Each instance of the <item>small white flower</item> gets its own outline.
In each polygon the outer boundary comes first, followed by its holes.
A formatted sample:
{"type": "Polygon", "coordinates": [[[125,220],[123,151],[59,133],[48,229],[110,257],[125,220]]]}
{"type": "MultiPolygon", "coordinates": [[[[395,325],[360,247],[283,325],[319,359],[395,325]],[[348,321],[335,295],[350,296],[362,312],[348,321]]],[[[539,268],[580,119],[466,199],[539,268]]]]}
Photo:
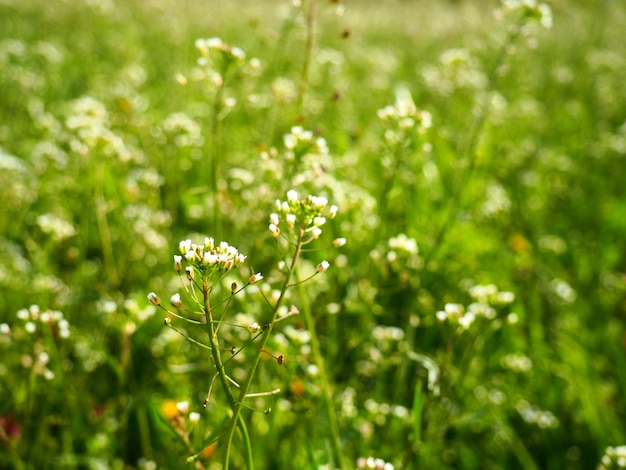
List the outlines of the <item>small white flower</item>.
{"type": "Polygon", "coordinates": [[[298,195],[297,191],[293,190],[291,190],[287,192],[287,197],[288,201],[297,201],[298,199],[298,195]]]}
{"type": "Polygon", "coordinates": [[[346,238],[338,238],[334,240],[333,239],[333,244],[335,247],[339,247],[344,246],[347,242],[346,238]]]}
{"type": "Polygon", "coordinates": [[[201,418],[201,416],[199,413],[195,412],[191,412],[190,414],[189,412],[189,421],[194,424],[199,422],[201,418]]]}
{"type": "Polygon", "coordinates": [[[181,401],[176,404],[176,407],[180,414],[187,414],[189,410],[189,401],[181,401]]]}
{"type": "Polygon", "coordinates": [[[317,272],[322,273],[326,272],[330,265],[328,261],[324,260],[325,261],[320,262],[317,267],[317,272]]]}
{"type": "Polygon", "coordinates": [[[188,240],[184,240],[179,243],[179,249],[181,253],[186,253],[190,251],[191,249],[191,240],[187,239],[188,240]]]}
{"type": "Polygon", "coordinates": [[[150,303],[156,306],[158,306],[161,304],[161,300],[158,295],[154,292],[150,292],[147,296],[148,299],[150,303]]]}
{"type": "Polygon", "coordinates": [[[249,284],[251,284],[253,285],[257,283],[263,279],[263,277],[261,273],[259,272],[260,273],[253,274],[249,279],[249,284]]]}
{"type": "Polygon", "coordinates": [[[177,308],[181,307],[183,303],[181,297],[179,293],[175,293],[170,297],[170,301],[171,305],[177,308]]]}
{"type": "Polygon", "coordinates": [[[195,273],[195,272],[193,268],[194,267],[188,266],[185,269],[186,275],[188,280],[193,280],[195,273]]]}
{"type": "Polygon", "coordinates": [[[275,224],[271,223],[269,226],[269,229],[272,235],[272,236],[276,237],[280,234],[280,230],[275,224]]]}

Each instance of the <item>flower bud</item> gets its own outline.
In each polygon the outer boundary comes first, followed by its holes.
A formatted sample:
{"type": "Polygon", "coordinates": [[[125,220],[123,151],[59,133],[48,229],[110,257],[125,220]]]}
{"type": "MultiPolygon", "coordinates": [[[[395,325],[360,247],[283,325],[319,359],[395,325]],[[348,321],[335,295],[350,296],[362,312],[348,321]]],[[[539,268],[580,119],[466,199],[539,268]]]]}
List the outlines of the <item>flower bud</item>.
{"type": "Polygon", "coordinates": [[[147,297],[149,301],[152,305],[159,306],[161,305],[161,300],[157,294],[153,292],[150,292],[147,297]]]}
{"type": "Polygon", "coordinates": [[[336,247],[340,247],[345,245],[347,241],[346,242],[346,238],[338,238],[334,240],[333,241],[333,245],[336,247]]]}
{"type": "Polygon", "coordinates": [[[180,294],[176,293],[171,296],[170,301],[171,305],[177,308],[181,307],[183,302],[180,296],[180,294]]]}
{"type": "Polygon", "coordinates": [[[176,405],[177,410],[182,414],[185,415],[188,413],[189,409],[189,402],[187,401],[181,401],[183,402],[178,402],[176,405]]]}
{"type": "Polygon", "coordinates": [[[322,273],[326,272],[330,265],[331,264],[325,260],[318,264],[316,271],[317,269],[317,272],[322,273]]]}
{"type": "Polygon", "coordinates": [[[277,237],[280,233],[280,229],[274,224],[270,224],[269,227],[270,233],[271,231],[272,236],[277,237]]]}
{"type": "Polygon", "coordinates": [[[257,283],[263,279],[263,277],[261,273],[260,272],[255,274],[251,275],[248,282],[253,285],[257,283]]]}

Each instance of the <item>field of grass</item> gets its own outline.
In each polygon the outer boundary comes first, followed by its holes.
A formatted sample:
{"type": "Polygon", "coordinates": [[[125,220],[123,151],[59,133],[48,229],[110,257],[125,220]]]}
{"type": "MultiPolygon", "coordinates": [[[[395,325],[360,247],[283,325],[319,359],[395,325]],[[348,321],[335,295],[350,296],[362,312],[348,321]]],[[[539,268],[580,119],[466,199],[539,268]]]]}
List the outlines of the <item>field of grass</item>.
{"type": "Polygon", "coordinates": [[[0,468],[196,469],[595,469],[626,468],[626,5],[623,0],[564,1],[402,0],[203,1],[198,0],[0,0],[0,468]]]}

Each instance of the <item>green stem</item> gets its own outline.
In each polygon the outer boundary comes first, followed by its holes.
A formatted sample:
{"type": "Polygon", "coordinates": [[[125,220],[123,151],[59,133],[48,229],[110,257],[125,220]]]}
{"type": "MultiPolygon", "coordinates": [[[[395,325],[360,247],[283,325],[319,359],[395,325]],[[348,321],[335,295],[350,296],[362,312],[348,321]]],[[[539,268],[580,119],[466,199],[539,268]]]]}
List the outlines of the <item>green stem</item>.
{"type": "Polygon", "coordinates": [[[217,237],[222,235],[221,228],[222,223],[221,216],[219,190],[221,153],[222,115],[224,88],[226,77],[223,77],[224,82],[218,86],[213,105],[213,111],[211,129],[211,145],[210,180],[213,202],[213,231],[217,237]]]}
{"type": "Polygon", "coordinates": [[[101,243],[105,270],[107,276],[107,280],[111,285],[116,286],[120,283],[116,268],[110,231],[107,216],[107,208],[106,200],[104,196],[104,180],[105,166],[101,163],[96,170],[95,178],[96,192],[94,198],[94,204],[99,235],[99,238],[101,243]]]}
{"type": "Polygon", "coordinates": [[[300,92],[298,98],[298,113],[303,118],[305,96],[309,85],[310,66],[312,61],[313,53],[315,46],[316,24],[318,9],[318,0],[310,0],[309,11],[307,17],[307,33],[304,59],[301,76],[300,92]]]}
{"type": "Polygon", "coordinates": [[[315,324],[308,299],[304,290],[304,284],[300,282],[298,269],[296,269],[295,275],[299,291],[300,304],[304,319],[305,324],[311,336],[311,350],[314,361],[318,368],[326,411],[328,415],[330,429],[334,450],[341,469],[349,469],[342,447],[337,416],[335,410],[333,403],[333,395],[326,371],[325,362],[320,350],[319,341],[316,333],[315,324]]]}
{"type": "Polygon", "coordinates": [[[219,347],[219,344],[214,325],[209,297],[210,293],[210,287],[208,278],[203,280],[203,299],[206,324],[213,362],[217,372],[222,388],[226,394],[229,403],[231,407],[234,406],[235,400],[229,383],[226,377],[219,347]]]}
{"type": "Polygon", "coordinates": [[[262,327],[264,328],[257,351],[245,380],[241,385],[240,392],[238,398],[232,405],[233,414],[231,418],[225,434],[226,442],[226,449],[223,462],[223,469],[228,470],[233,437],[236,426],[238,422],[243,421],[241,417],[241,410],[251,385],[253,378],[260,363],[263,352],[269,338],[280,307],[281,306],[301,253],[302,241],[305,231],[301,229],[298,236],[294,253],[291,264],[283,282],[279,296],[273,308],[270,321],[262,327]]]}

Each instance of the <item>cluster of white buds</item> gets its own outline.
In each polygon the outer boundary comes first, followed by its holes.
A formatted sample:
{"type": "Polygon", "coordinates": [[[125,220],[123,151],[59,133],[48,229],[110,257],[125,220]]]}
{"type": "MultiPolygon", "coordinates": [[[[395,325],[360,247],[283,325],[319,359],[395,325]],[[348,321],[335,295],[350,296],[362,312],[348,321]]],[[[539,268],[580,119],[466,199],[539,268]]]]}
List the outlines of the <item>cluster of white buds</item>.
{"type": "Polygon", "coordinates": [[[357,469],[378,470],[394,470],[394,466],[390,463],[386,462],[383,459],[371,457],[366,458],[362,457],[357,460],[357,469]]]}
{"type": "Polygon", "coordinates": [[[443,310],[436,312],[436,318],[440,321],[450,320],[458,323],[464,329],[468,329],[473,322],[479,317],[483,317],[489,320],[495,319],[497,315],[497,310],[493,307],[509,305],[514,301],[515,297],[512,292],[500,291],[494,284],[487,285],[476,285],[469,288],[468,292],[474,301],[466,307],[464,305],[456,303],[446,303],[443,310]]]}
{"type": "Polygon", "coordinates": [[[551,9],[549,5],[545,3],[539,3],[535,0],[502,0],[503,9],[505,13],[516,13],[520,15],[522,19],[529,21],[536,21],[543,27],[547,29],[551,28],[553,24],[553,18],[551,9]]]}
{"type": "Polygon", "coordinates": [[[419,134],[424,134],[428,129],[432,127],[432,115],[427,111],[417,109],[410,93],[407,89],[401,88],[396,91],[396,101],[393,105],[389,105],[377,111],[378,118],[389,127],[385,132],[385,136],[388,141],[393,141],[403,137],[405,132],[415,130],[419,134]]]}
{"type": "Polygon", "coordinates": [[[215,85],[219,86],[223,85],[225,78],[234,68],[242,65],[246,58],[246,54],[241,48],[229,45],[225,43],[218,37],[204,39],[200,38],[195,41],[195,45],[200,53],[198,61],[198,66],[215,85]]]}
{"type": "MultiPolygon", "coordinates": [[[[213,238],[207,237],[203,244],[192,243],[189,239],[179,242],[179,250],[181,255],[174,255],[174,262],[176,270],[180,272],[182,268],[182,258],[193,267],[202,273],[207,273],[214,270],[225,271],[241,266],[245,260],[246,256],[238,252],[236,248],[223,241],[216,245],[213,238]]],[[[187,277],[194,275],[187,271],[187,277]]]]}
{"type": "MultiPolygon", "coordinates": [[[[327,218],[333,218],[339,209],[333,205],[328,207],[328,198],[309,195],[304,199],[300,200],[298,194],[294,189],[287,192],[287,200],[283,201],[277,200],[275,204],[276,212],[270,215],[270,222],[269,229],[273,236],[278,236],[281,232],[279,226],[283,222],[289,232],[296,233],[301,230],[310,234],[312,239],[319,238],[322,232],[321,228],[326,222],[327,218]]],[[[343,240],[337,243],[342,244],[343,240]]]]}
{"type": "Polygon", "coordinates": [[[295,126],[291,128],[291,132],[284,135],[283,140],[285,146],[287,150],[287,159],[299,158],[307,154],[324,155],[328,155],[329,151],[325,139],[321,137],[315,137],[312,131],[305,130],[300,126],[295,126]]]}
{"type": "Polygon", "coordinates": [[[195,41],[195,45],[202,57],[208,57],[211,52],[218,52],[230,56],[234,60],[241,63],[245,60],[246,56],[244,51],[240,48],[235,46],[231,46],[223,42],[221,38],[216,37],[206,39],[200,38],[195,41]]]}
{"type": "Polygon", "coordinates": [[[70,326],[68,322],[64,317],[62,312],[55,310],[48,310],[42,311],[38,305],[31,305],[28,309],[24,308],[19,310],[17,313],[17,318],[25,322],[24,329],[29,333],[34,333],[37,329],[37,324],[46,325],[52,329],[56,336],[64,339],[70,337],[70,326]]]}
{"type": "Polygon", "coordinates": [[[598,470],[607,470],[613,468],[626,468],[626,445],[619,446],[611,446],[607,447],[603,456],[601,459],[601,464],[598,468],[598,470]]]}

